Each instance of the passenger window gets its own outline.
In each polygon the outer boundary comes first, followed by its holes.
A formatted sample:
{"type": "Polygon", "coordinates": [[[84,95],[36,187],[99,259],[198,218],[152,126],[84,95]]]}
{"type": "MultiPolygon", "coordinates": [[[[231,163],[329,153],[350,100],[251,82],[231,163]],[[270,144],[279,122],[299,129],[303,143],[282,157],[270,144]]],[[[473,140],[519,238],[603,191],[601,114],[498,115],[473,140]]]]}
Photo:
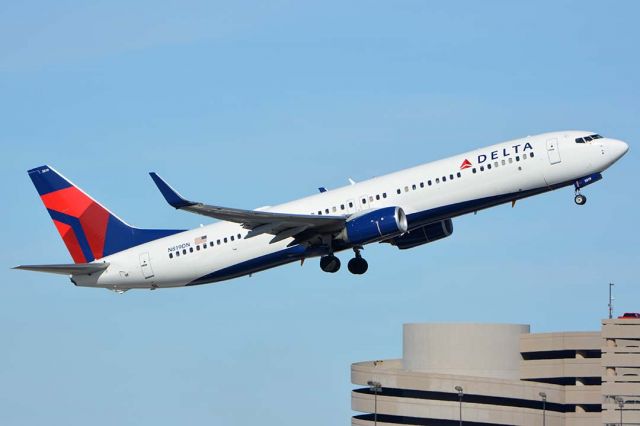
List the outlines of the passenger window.
{"type": "Polygon", "coordinates": [[[378,194],[376,194],[375,198],[377,199],[375,200],[380,200],[380,195],[378,194]]]}
{"type": "Polygon", "coordinates": [[[385,198],[386,200],[387,196],[386,192],[385,191],[383,194],[383,198],[385,198]]]}
{"type": "Polygon", "coordinates": [[[449,178],[450,176],[450,180],[453,180],[454,179],[454,175],[452,174],[450,174],[449,178]]]}
{"type": "Polygon", "coordinates": [[[436,184],[440,183],[440,179],[438,178],[435,179],[436,184]]]}
{"type": "Polygon", "coordinates": [[[169,258],[172,259],[173,257],[173,253],[169,253],[169,258]]]}
{"type": "Polygon", "coordinates": [[[503,160],[502,158],[501,163],[503,166],[506,164],[506,160],[504,159],[503,160]]]}
{"type": "Polygon", "coordinates": [[[237,234],[237,237],[240,241],[241,237],[241,234],[239,234],[241,233],[237,234]]]}
{"type": "Polygon", "coordinates": [[[349,202],[349,207],[352,208],[353,208],[353,202],[349,202]]]}
{"type": "Polygon", "coordinates": [[[362,204],[366,204],[366,198],[363,198],[362,200],[362,204]]]}
{"type": "Polygon", "coordinates": [[[442,178],[442,182],[446,182],[447,178],[446,180],[446,176],[443,176],[442,178]]]}
{"type": "Polygon", "coordinates": [[[510,157],[508,160],[508,161],[510,164],[513,163],[513,158],[510,157]]]}
{"type": "Polygon", "coordinates": [[[492,167],[492,166],[489,162],[489,164],[487,164],[487,168],[489,171],[492,167]]]}
{"type": "Polygon", "coordinates": [[[409,187],[407,186],[404,187],[405,192],[408,192],[409,191],[409,187]]]}
{"type": "Polygon", "coordinates": [[[397,189],[397,194],[401,194],[401,190],[399,189],[397,189]]]}
{"type": "Polygon", "coordinates": [[[414,190],[418,189],[417,188],[417,187],[414,183],[412,186],[413,191],[414,190]]]}
{"type": "Polygon", "coordinates": [[[498,168],[497,167],[499,166],[499,162],[497,160],[494,164],[494,167],[498,168]]]}
{"type": "Polygon", "coordinates": [[[520,161],[520,157],[518,156],[514,157],[516,158],[516,161],[520,161]]]}
{"type": "Polygon", "coordinates": [[[325,209],[325,213],[328,214],[329,214],[329,209],[327,209],[329,208],[325,209]]]}
{"type": "Polygon", "coordinates": [[[183,249],[183,253],[182,251],[183,255],[186,255],[187,251],[186,249],[183,249]]]}
{"type": "Polygon", "coordinates": [[[343,204],[341,204],[340,208],[341,206],[341,210],[345,210],[345,205],[343,204]]]}
{"type": "Polygon", "coordinates": [[[373,196],[369,196],[369,202],[373,202],[374,198],[373,196]]]}
{"type": "Polygon", "coordinates": [[[203,249],[207,249],[208,246],[205,242],[202,247],[203,249]]]}
{"type": "Polygon", "coordinates": [[[224,243],[227,243],[228,242],[228,238],[226,237],[223,239],[224,243]]]}
{"type": "Polygon", "coordinates": [[[430,180],[428,180],[428,184],[427,182],[428,186],[432,186],[432,181],[430,180]]]}
{"type": "Polygon", "coordinates": [[[196,250],[199,251],[200,250],[200,246],[198,246],[200,245],[196,246],[196,250]]]}
{"type": "Polygon", "coordinates": [[[214,245],[214,241],[212,241],[209,243],[210,247],[213,247],[214,245]]]}
{"type": "Polygon", "coordinates": [[[457,172],[457,177],[460,178],[461,178],[461,172],[457,172]]]}
{"type": "Polygon", "coordinates": [[[527,154],[523,154],[523,160],[526,160],[527,158],[527,154]]]}
{"type": "Polygon", "coordinates": [[[189,250],[190,253],[193,253],[194,249],[193,251],[193,247],[190,247],[189,250]]]}
{"type": "Polygon", "coordinates": [[[424,182],[420,182],[420,188],[424,188],[424,182]]]}
{"type": "Polygon", "coordinates": [[[337,210],[337,209],[334,205],[332,208],[332,212],[334,212],[334,214],[337,210]]]}
{"type": "Polygon", "coordinates": [[[534,152],[532,152],[529,154],[531,159],[532,158],[534,157],[534,152]]]}
{"type": "Polygon", "coordinates": [[[180,252],[178,251],[175,252],[176,257],[179,257],[180,256],[180,252]]]}
{"type": "Polygon", "coordinates": [[[220,245],[221,244],[221,240],[219,238],[217,241],[217,245],[220,245]]]}
{"type": "Polygon", "coordinates": [[[473,168],[472,171],[475,175],[477,172],[476,168],[473,168]]]}
{"type": "Polygon", "coordinates": [[[320,209],[318,212],[318,215],[322,215],[322,211],[320,209]]]}
{"type": "Polygon", "coordinates": [[[484,171],[484,166],[481,166],[480,169],[481,172],[484,171]]]}

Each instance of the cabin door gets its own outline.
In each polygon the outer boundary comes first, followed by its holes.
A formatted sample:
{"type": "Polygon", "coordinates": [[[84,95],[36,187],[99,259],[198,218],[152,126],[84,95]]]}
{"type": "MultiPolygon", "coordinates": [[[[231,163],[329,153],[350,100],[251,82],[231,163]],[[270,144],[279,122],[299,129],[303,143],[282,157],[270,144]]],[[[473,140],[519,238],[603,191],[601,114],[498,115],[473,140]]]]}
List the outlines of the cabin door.
{"type": "Polygon", "coordinates": [[[140,265],[144,278],[147,279],[152,278],[154,275],[153,271],[150,264],[150,259],[149,254],[150,253],[147,252],[140,254],[140,265]]]}
{"type": "Polygon", "coordinates": [[[548,139],[546,144],[547,148],[547,151],[550,164],[556,164],[561,162],[560,151],[559,153],[558,138],[548,139]]]}

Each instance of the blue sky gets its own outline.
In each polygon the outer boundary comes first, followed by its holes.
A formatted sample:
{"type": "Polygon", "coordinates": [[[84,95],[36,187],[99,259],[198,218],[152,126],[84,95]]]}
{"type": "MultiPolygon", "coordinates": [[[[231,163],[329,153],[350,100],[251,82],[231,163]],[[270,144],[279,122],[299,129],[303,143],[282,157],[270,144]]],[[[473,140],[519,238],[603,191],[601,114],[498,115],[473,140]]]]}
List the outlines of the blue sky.
{"type": "Polygon", "coordinates": [[[253,423],[326,425],[350,422],[350,362],[401,356],[401,323],[427,321],[530,322],[534,331],[596,329],[607,311],[607,282],[615,281],[616,311],[640,311],[637,235],[640,90],[637,18],[640,8],[636,2],[437,2],[413,1],[375,2],[63,2],[24,1],[0,4],[0,144],[4,161],[0,173],[2,229],[0,320],[0,424],[173,425],[179,423],[241,425],[253,423]],[[155,170],[190,198],[244,209],[270,205],[311,194],[319,186],[342,187],[349,177],[359,180],[512,138],[559,129],[589,129],[630,142],[631,151],[586,192],[590,200],[585,207],[574,206],[571,188],[457,219],[452,238],[405,252],[376,244],[365,249],[371,267],[365,276],[323,274],[315,261],[288,266],[222,284],[152,292],[115,293],[73,287],[65,278],[10,270],[15,264],[71,261],[24,171],[49,163],[127,221],[140,227],[194,227],[206,219],[168,208],[146,173],[155,170]]]}

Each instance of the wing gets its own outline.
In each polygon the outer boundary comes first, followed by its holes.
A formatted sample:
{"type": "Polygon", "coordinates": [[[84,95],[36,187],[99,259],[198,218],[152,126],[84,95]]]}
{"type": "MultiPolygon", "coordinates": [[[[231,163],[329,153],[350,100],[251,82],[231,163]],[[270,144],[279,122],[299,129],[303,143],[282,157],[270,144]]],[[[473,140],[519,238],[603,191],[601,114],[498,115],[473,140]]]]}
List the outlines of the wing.
{"type": "Polygon", "coordinates": [[[20,265],[13,268],[13,269],[17,269],[58,274],[67,275],[87,275],[105,270],[110,264],[106,262],[101,263],[89,263],[67,264],[32,265],[20,265]]]}
{"type": "Polygon", "coordinates": [[[346,222],[347,216],[327,216],[281,213],[275,212],[237,209],[204,204],[187,200],[180,195],[155,173],[151,171],[150,175],[167,202],[175,208],[226,221],[238,223],[250,231],[244,238],[248,238],[267,233],[275,236],[269,243],[274,243],[294,236],[299,243],[303,239],[307,240],[321,234],[328,234],[338,232],[343,229],[346,222]]]}

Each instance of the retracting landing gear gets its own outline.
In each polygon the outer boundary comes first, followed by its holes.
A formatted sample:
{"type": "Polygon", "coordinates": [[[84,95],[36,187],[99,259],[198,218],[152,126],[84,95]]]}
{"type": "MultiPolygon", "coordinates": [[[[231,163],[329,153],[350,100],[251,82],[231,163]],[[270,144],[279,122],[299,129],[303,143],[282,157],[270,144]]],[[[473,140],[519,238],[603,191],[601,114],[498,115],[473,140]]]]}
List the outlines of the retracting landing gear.
{"type": "Polygon", "coordinates": [[[320,259],[320,267],[324,272],[333,273],[337,272],[340,268],[341,264],[340,260],[335,255],[331,254],[330,255],[322,256],[320,259]]]}
{"type": "Polygon", "coordinates": [[[352,274],[361,275],[365,273],[368,269],[368,264],[366,260],[362,258],[360,253],[361,247],[354,247],[355,257],[351,259],[348,263],[348,269],[352,274]]]}

